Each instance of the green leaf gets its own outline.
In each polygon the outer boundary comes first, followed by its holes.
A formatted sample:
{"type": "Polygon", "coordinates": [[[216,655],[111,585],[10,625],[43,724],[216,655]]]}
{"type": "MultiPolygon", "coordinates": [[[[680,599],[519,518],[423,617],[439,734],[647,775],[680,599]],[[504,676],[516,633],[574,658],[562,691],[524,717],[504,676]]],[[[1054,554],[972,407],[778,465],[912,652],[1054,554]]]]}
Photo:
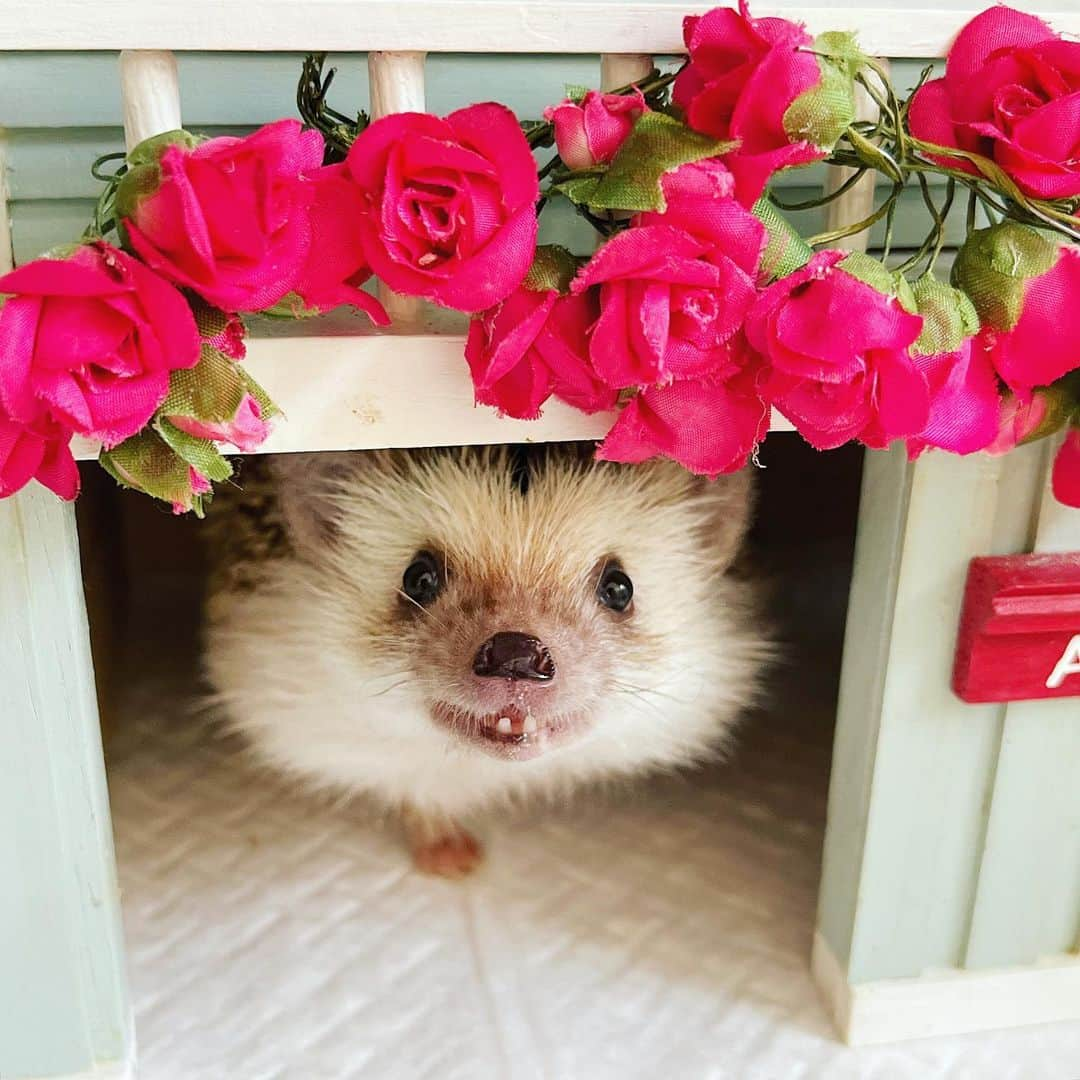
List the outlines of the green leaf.
{"type": "Polygon", "coordinates": [[[1013,329],[1022,314],[1027,279],[1049,272],[1060,256],[1060,245],[1031,228],[1012,222],[1003,222],[988,228],[973,231],[959,251],[952,270],[952,283],[969,296],[983,324],[1000,331],[1013,329]]]}
{"type": "Polygon", "coordinates": [[[244,383],[246,389],[260,406],[261,419],[269,420],[276,416],[283,416],[284,412],[280,408],[270,397],[263,387],[242,367],[235,365],[244,383]]]}
{"type": "Polygon", "coordinates": [[[589,87],[583,85],[566,83],[564,87],[565,98],[578,104],[586,96],[589,91],[589,87]]]}
{"type": "Polygon", "coordinates": [[[552,188],[576,203],[585,204],[592,208],[631,211],[662,211],[666,209],[661,186],[661,177],[683,165],[723,154],[734,148],[735,143],[718,141],[693,130],[679,120],[660,112],[648,112],[641,116],[606,170],[596,176],[574,177],[552,188]]]}
{"type": "Polygon", "coordinates": [[[813,250],[776,206],[765,197],[760,197],[753,207],[751,212],[764,224],[768,237],[766,247],[763,253],[759,273],[765,281],[774,281],[787,276],[806,264],[813,254],[813,250]]]}
{"type": "Polygon", "coordinates": [[[211,440],[197,437],[180,430],[163,417],[158,417],[154,422],[154,428],[168,446],[187,463],[211,481],[222,481],[229,478],[233,472],[231,464],[221,454],[211,440]]]}
{"type": "MultiPolygon", "coordinates": [[[[161,172],[159,164],[155,161],[151,163],[144,163],[129,168],[120,181],[116,191],[115,202],[116,217],[120,221],[133,216],[141,199],[156,192],[160,186],[161,172]]],[[[122,231],[121,235],[126,245],[126,238],[122,231]]]]}
{"type": "Polygon", "coordinates": [[[301,297],[295,292],[290,292],[270,308],[260,310],[259,314],[275,318],[285,318],[293,320],[318,316],[322,313],[316,308],[307,307],[301,297]]]}
{"type": "Polygon", "coordinates": [[[242,369],[217,349],[203,342],[198,365],[189,369],[176,369],[170,375],[169,392],[158,412],[164,416],[176,415],[217,422],[227,422],[234,418],[247,388],[242,369]]]}
{"type": "Polygon", "coordinates": [[[916,280],[912,288],[918,312],[924,319],[923,328],[912,348],[913,352],[922,355],[934,355],[957,352],[966,339],[977,333],[980,324],[976,310],[967,295],[928,274],[916,280]]]}
{"type": "Polygon", "coordinates": [[[190,466],[167,445],[154,430],[147,428],[109,450],[102,450],[98,461],[122,487],[138,490],[169,503],[176,503],[186,507],[193,506],[194,496],[191,489],[190,466]]]}
{"type": "Polygon", "coordinates": [[[837,268],[864,282],[883,294],[898,301],[905,310],[913,314],[917,313],[916,300],[911,286],[901,273],[890,271],[878,260],[861,252],[851,252],[837,264],[837,268]]]}
{"type": "Polygon", "coordinates": [[[578,261],[570,251],[558,245],[537,246],[533,262],[523,282],[523,287],[532,291],[541,292],[556,290],[561,293],[569,292],[570,283],[576,275],[578,268],[578,261]]]}
{"type": "Polygon", "coordinates": [[[784,130],[792,141],[806,141],[827,151],[831,150],[855,119],[854,76],[864,59],[853,35],[845,33],[825,33],[815,40],[816,58],[821,75],[818,85],[806,91],[793,100],[785,112],[783,119],[784,130]]]}
{"type": "Polygon", "coordinates": [[[160,133],[144,140],[135,146],[127,155],[128,165],[135,166],[151,164],[156,165],[162,154],[169,146],[180,145],[190,150],[196,147],[200,141],[197,137],[182,129],[175,129],[167,132],[160,133]]]}

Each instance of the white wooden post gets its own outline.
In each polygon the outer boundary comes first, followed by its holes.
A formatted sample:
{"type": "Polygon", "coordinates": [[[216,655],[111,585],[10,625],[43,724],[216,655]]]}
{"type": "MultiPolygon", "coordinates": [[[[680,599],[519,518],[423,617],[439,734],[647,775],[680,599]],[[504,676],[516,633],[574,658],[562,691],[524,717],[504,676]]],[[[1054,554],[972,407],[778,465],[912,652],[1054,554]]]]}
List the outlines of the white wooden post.
{"type": "Polygon", "coordinates": [[[129,150],[146,138],[182,127],[177,65],[174,54],[166,51],[128,50],[120,54],[120,75],[125,141],[129,150]]]}
{"type": "Polygon", "coordinates": [[[647,77],[653,69],[653,59],[650,55],[609,53],[601,55],[601,90],[611,91],[647,77]]]}
{"type": "MultiPolygon", "coordinates": [[[[0,926],[0,1076],[7,1080],[53,1077],[133,1077],[134,1037],[124,969],[119,902],[103,758],[73,508],[33,482],[25,491],[0,502],[0,926]]],[[[6,191],[0,157],[0,268],[11,265],[6,191]]]]}
{"type": "MultiPolygon", "coordinates": [[[[864,220],[872,213],[874,204],[876,173],[870,170],[845,193],[826,205],[824,230],[830,231],[864,220]]],[[[855,90],[856,115],[858,120],[871,120],[876,117],[877,107],[864,87],[856,83],[855,90]]],[[[824,186],[826,194],[837,191],[857,170],[842,166],[828,168],[824,186]]],[[[869,240],[869,232],[864,232],[840,239],[834,246],[843,249],[865,251],[869,240]]],[[[888,61],[879,58],[879,62],[885,70],[889,70],[888,61]]]]}
{"type": "MultiPolygon", "coordinates": [[[[421,52],[386,52],[372,51],[368,56],[371,119],[377,119],[390,113],[425,110],[425,54],[421,52]]],[[[392,321],[392,328],[399,330],[414,328],[422,320],[423,302],[420,298],[398,295],[380,281],[378,285],[379,297],[392,321]]]]}

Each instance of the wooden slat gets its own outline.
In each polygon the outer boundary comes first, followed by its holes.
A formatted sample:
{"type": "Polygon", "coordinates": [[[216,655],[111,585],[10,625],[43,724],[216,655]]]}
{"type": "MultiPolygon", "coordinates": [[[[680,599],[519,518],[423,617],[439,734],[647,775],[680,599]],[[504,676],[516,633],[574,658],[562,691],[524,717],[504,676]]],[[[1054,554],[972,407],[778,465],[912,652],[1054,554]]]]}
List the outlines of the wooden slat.
{"type": "MultiPolygon", "coordinates": [[[[276,421],[275,431],[259,452],[360,449],[393,447],[591,440],[602,438],[614,420],[613,414],[588,415],[552,399],[538,421],[501,419],[491,407],[474,405],[473,388],[463,356],[464,338],[461,334],[366,334],[361,319],[338,315],[326,322],[323,329],[340,331],[351,324],[356,336],[291,336],[288,331],[305,331],[305,326],[286,325],[281,336],[251,338],[246,366],[286,410],[287,416],[276,421]]],[[[73,446],[78,459],[96,458],[97,445],[77,438],[73,446]]],[[[790,424],[774,412],[772,430],[791,430],[790,424]]]]}
{"type": "MultiPolygon", "coordinates": [[[[425,57],[423,52],[409,51],[405,52],[370,52],[368,58],[371,117],[375,120],[395,112],[425,112],[425,57]]],[[[422,301],[416,297],[400,295],[380,281],[378,285],[378,294],[395,328],[399,330],[414,326],[422,316],[422,301]]]]}
{"type": "MultiPolygon", "coordinates": [[[[465,52],[676,53],[682,51],[681,20],[684,13],[701,13],[715,5],[702,3],[595,0],[523,3],[518,0],[261,0],[189,0],[181,5],[169,0],[100,0],[92,5],[80,0],[8,0],[0,26],[0,50],[44,49],[305,50],[349,51],[382,50],[465,52]]],[[[829,4],[772,3],[755,6],[755,16],[781,15],[804,21],[813,33],[842,28],[858,32],[862,46],[873,55],[942,56],[962,23],[986,5],[980,0],[953,0],[948,9],[924,3],[915,9],[901,2],[864,4],[851,0],[829,4]]],[[[1071,0],[1016,4],[1044,15],[1063,33],[1080,34],[1080,11],[1071,0]]]]}
{"type": "Polygon", "coordinates": [[[179,129],[182,125],[177,63],[173,53],[166,51],[142,51],[126,50],[121,53],[119,62],[121,95],[126,146],[129,150],[144,140],[160,133],[179,129]]]}
{"type": "MultiPolygon", "coordinates": [[[[1074,697],[1054,700],[1011,703],[1007,706],[965,962],[968,968],[990,968],[1033,963],[1041,957],[1070,952],[1080,945],[1080,733],[1080,705],[1074,697]]],[[[1049,489],[1049,472],[1053,457],[1047,452],[1041,485],[1035,551],[1080,551],[1080,512],[1057,503],[1049,489]]]]}

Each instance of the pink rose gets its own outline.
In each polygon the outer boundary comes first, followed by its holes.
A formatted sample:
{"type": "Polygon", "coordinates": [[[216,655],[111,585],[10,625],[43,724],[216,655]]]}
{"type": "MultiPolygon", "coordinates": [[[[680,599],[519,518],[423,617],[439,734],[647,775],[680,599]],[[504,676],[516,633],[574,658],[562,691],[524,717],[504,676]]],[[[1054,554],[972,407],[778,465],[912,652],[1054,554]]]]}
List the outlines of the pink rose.
{"type": "Polygon", "coordinates": [[[172,514],[181,515],[190,511],[200,505],[202,496],[212,492],[212,485],[209,480],[193,467],[189,467],[189,476],[190,490],[183,501],[173,501],[172,506],[172,514]]]}
{"type": "Polygon", "coordinates": [[[533,419],[540,415],[541,406],[552,394],[589,413],[614,408],[617,393],[602,383],[592,369],[588,355],[588,334],[600,311],[596,290],[577,295],[561,295],[555,288],[536,292],[522,286],[503,302],[472,320],[465,350],[479,403],[495,406],[504,414],[521,419],[533,419]]]}
{"type": "Polygon", "coordinates": [[[998,420],[998,431],[996,437],[986,449],[989,454],[998,455],[1007,453],[1038,436],[1053,414],[1050,397],[1045,391],[1036,391],[1025,400],[1010,392],[1002,399],[998,420]]]}
{"type": "MultiPolygon", "coordinates": [[[[911,133],[924,141],[976,153],[994,160],[1026,194],[1045,199],[1072,198],[1080,195],[1080,42],[1064,40],[1039,18],[1004,6],[994,6],[975,17],[963,28],[949,53],[944,77],[925,84],[914,96],[909,112],[911,133]]],[[[975,174],[978,169],[961,159],[936,159],[975,174]]]]}
{"type": "Polygon", "coordinates": [[[539,190],[535,161],[514,115],[502,105],[490,103],[470,106],[443,119],[420,113],[392,114],[374,122],[360,134],[349,151],[347,164],[365,202],[360,221],[363,249],[369,266],[389,287],[400,293],[425,297],[451,308],[472,312],[488,309],[510,295],[521,283],[533,259],[537,230],[536,206],[539,190]]]}
{"type": "Polygon", "coordinates": [[[908,451],[912,461],[929,446],[960,454],[969,454],[985,448],[993,442],[998,432],[1001,401],[997,378],[981,339],[977,335],[979,320],[970,299],[962,292],[930,276],[924,276],[914,283],[913,292],[918,312],[924,319],[922,332],[909,351],[913,361],[926,378],[930,397],[929,415],[926,425],[917,436],[908,439],[908,451]]]}
{"type": "Polygon", "coordinates": [[[207,421],[180,415],[171,415],[165,418],[177,428],[195,437],[230,444],[243,453],[253,452],[265,441],[271,431],[271,425],[262,419],[262,410],[257,400],[249,393],[244,393],[233,419],[226,421],[207,421]]]}
{"type": "Polygon", "coordinates": [[[729,169],[718,159],[712,158],[685,165],[662,176],[661,185],[666,205],[665,212],[648,212],[638,215],[634,220],[635,225],[663,224],[680,230],[711,246],[717,247],[752,279],[756,279],[767,240],[767,234],[763,223],[735,199],[735,181],[729,169]]]}
{"type": "Polygon", "coordinates": [[[197,145],[190,135],[172,143],[159,136],[131,153],[131,167],[118,188],[117,202],[128,244],[147,265],[176,284],[190,288],[212,304],[226,310],[248,312],[268,309],[296,288],[313,242],[308,207],[314,192],[302,175],[321,167],[323,142],[318,131],[303,131],[299,121],[281,119],[244,138],[218,137],[197,145]]]}
{"type": "Polygon", "coordinates": [[[1047,386],[1080,365],[1080,349],[1073,321],[1062,313],[1074,312],[1080,304],[1080,250],[1075,245],[1058,243],[1024,226],[1008,221],[972,233],[959,252],[953,271],[954,281],[971,297],[983,326],[983,339],[991,362],[1001,377],[1016,392],[1024,396],[1037,386],[1047,386]]]}
{"type": "Polygon", "coordinates": [[[748,316],[746,330],[751,345],[772,364],[768,393],[772,401],[814,447],[822,450],[835,448],[856,437],[873,448],[885,446],[893,439],[915,435],[926,427],[930,402],[927,379],[909,355],[909,347],[921,333],[922,318],[908,311],[897,301],[844,269],[843,263],[861,271],[866,264],[881,267],[865,256],[848,256],[838,250],[816,253],[807,265],[764,290],[748,316]]]}
{"type": "Polygon", "coordinates": [[[544,110],[544,118],[553,123],[556,146],[563,163],[572,170],[581,170],[610,162],[632,129],[637,118],[648,110],[644,98],[639,89],[635,88],[628,94],[604,94],[590,89],[579,103],[568,100],[544,110]]]}
{"type": "Polygon", "coordinates": [[[389,319],[381,303],[372,295],[359,288],[372,275],[364,255],[360,222],[364,204],[359,188],[355,185],[344,164],[320,167],[307,175],[312,197],[310,216],[313,240],[295,289],[307,309],[322,312],[347,304],[364,311],[376,326],[388,325],[389,319]]]}
{"type": "Polygon", "coordinates": [[[916,363],[926,378],[930,397],[927,423],[917,436],[908,440],[909,457],[915,459],[926,447],[935,447],[963,455],[987,448],[997,438],[999,427],[1000,395],[996,376],[980,340],[968,337],[958,350],[916,358],[916,363]]]}
{"type": "Polygon", "coordinates": [[[757,370],[744,349],[734,346],[745,365],[724,381],[709,377],[676,381],[642,390],[625,405],[596,455],[602,460],[636,463],[658,455],[673,459],[696,474],[712,476],[740,469],[769,429],[770,409],[757,388],[757,370]]]}
{"type": "Polygon", "coordinates": [[[590,357],[597,374],[612,388],[647,385],[671,378],[693,378],[716,374],[732,365],[728,342],[740,327],[756,295],[751,275],[721,250],[682,231],[661,223],[627,229],[606,242],[580,271],[570,288],[576,294],[600,284],[601,312],[591,337],[590,357]]]}
{"type": "Polygon", "coordinates": [[[1059,449],[1054,461],[1051,480],[1053,494],[1058,501],[1068,506],[1080,508],[1080,428],[1073,426],[1068,429],[1065,440],[1059,449]]]}
{"type": "Polygon", "coordinates": [[[30,479],[35,479],[65,500],[73,500],[79,492],[80,479],[77,467],[69,447],[71,433],[53,420],[41,409],[36,420],[30,423],[22,423],[11,419],[0,413],[0,498],[9,496],[20,490],[30,479]]]}
{"type": "Polygon", "coordinates": [[[104,243],[80,247],[68,260],[38,259],[0,277],[0,292],[13,294],[0,312],[0,403],[13,421],[35,425],[43,408],[64,427],[111,447],[143,428],[167,394],[170,370],[194,367],[200,356],[200,339],[191,310],[179,292],[139,262],[104,243]]]}
{"type": "Polygon", "coordinates": [[[845,94],[822,95],[822,108],[806,112],[818,119],[812,124],[788,111],[800,96],[819,90],[823,82],[823,70],[813,52],[814,42],[803,26],[781,18],[752,19],[745,0],[740,0],[739,11],[718,7],[704,15],[684,18],[684,38],[691,60],[674,82],[673,97],[692,128],[723,140],[738,140],[739,147],[725,158],[735,177],[739,200],[749,207],[758,198],[771,174],[782,168],[822,159],[853,116],[849,76],[845,94]]]}

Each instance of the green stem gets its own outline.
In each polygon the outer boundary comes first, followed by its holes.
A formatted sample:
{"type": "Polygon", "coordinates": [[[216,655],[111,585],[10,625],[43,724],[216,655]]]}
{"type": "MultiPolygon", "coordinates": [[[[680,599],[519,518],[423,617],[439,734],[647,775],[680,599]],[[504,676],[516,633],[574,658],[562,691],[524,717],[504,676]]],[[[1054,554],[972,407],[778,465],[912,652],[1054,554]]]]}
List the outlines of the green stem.
{"type": "Polygon", "coordinates": [[[827,205],[847,192],[864,176],[868,169],[864,164],[855,168],[854,173],[835,190],[821,197],[797,203],[784,203],[778,199],[774,191],[770,190],[768,194],[769,201],[782,210],[789,212],[801,211],[827,205]]]}
{"type": "Polygon", "coordinates": [[[903,188],[903,184],[894,184],[892,191],[879,208],[870,215],[857,223],[829,232],[815,235],[806,241],[812,247],[831,244],[838,240],[866,231],[889,213],[890,207],[895,201],[903,188]]]}

